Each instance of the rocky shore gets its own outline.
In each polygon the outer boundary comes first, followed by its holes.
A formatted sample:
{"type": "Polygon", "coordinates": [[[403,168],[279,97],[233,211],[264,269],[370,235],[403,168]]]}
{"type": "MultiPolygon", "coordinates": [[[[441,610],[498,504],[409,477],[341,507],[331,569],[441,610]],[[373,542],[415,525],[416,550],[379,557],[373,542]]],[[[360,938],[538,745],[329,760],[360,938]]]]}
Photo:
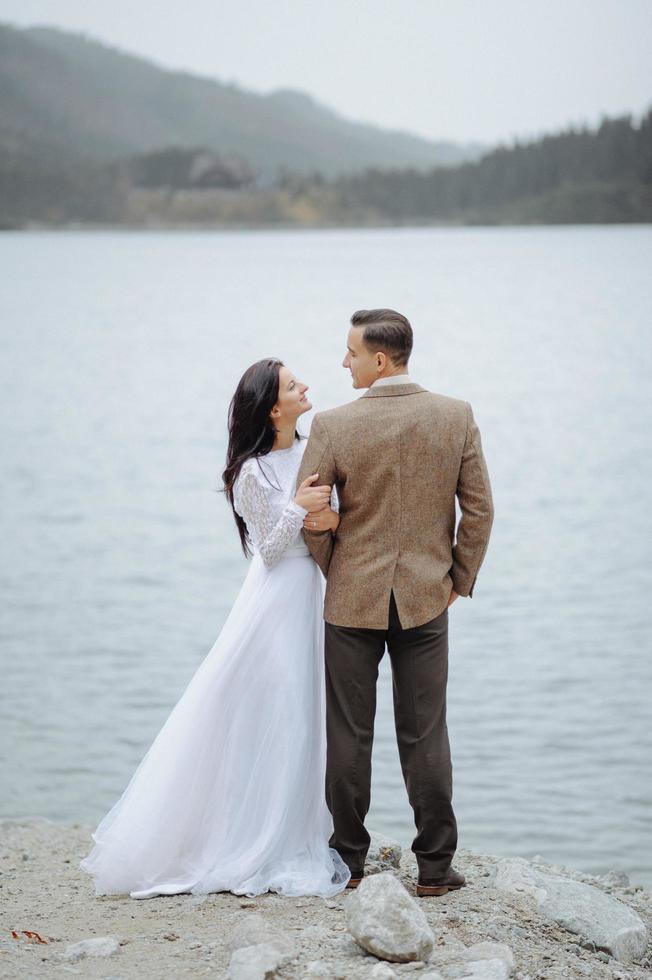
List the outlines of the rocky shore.
{"type": "Polygon", "coordinates": [[[540,855],[531,861],[459,850],[454,865],[468,878],[466,887],[437,898],[414,899],[416,867],[412,853],[375,836],[365,879],[357,891],[347,891],[333,899],[282,898],[271,893],[251,899],[224,893],[201,896],[183,895],[139,901],[123,897],[94,897],[92,882],[77,866],[89,848],[91,827],[67,826],[36,819],[0,822],[0,879],[2,916],[0,978],[77,976],[110,980],[133,978],[225,977],[234,980],[317,978],[324,980],[390,980],[408,975],[416,980],[508,980],[564,980],[587,977],[608,980],[644,980],[652,976],[652,893],[616,871],[597,877],[548,863],[540,855]]]}

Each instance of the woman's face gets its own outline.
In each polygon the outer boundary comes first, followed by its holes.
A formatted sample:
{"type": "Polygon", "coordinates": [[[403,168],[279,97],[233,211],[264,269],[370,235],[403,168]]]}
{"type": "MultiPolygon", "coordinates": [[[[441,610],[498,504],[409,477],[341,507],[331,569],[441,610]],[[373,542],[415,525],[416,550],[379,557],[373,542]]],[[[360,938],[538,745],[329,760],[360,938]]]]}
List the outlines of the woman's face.
{"type": "Polygon", "coordinates": [[[286,366],[281,366],[279,370],[279,388],[278,399],[271,413],[272,422],[276,425],[280,423],[293,421],[312,408],[312,404],[307,397],[308,386],[298,380],[286,366]]]}

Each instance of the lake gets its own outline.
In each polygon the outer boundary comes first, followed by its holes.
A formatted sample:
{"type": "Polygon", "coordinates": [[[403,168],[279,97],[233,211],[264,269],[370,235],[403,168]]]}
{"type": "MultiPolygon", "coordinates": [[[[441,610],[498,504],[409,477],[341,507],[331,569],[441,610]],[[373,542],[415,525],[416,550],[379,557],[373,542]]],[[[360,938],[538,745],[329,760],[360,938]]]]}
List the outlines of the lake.
{"type": "MultiPolygon", "coordinates": [[[[426,388],[470,401],[482,435],[497,517],[472,599],[459,599],[451,609],[448,713],[460,847],[496,854],[534,856],[599,874],[613,868],[652,888],[652,607],[651,518],[652,454],[652,226],[205,232],[35,232],[0,235],[2,444],[2,613],[1,816],[42,815],[58,821],[96,823],[117,797],[217,635],[247,570],[230,513],[220,492],[228,403],[244,367],[263,356],[279,355],[309,388],[316,411],[359,397],[341,365],[350,315],[356,309],[390,305],[410,317],[416,335],[409,373],[426,388]]],[[[388,657],[384,658],[380,677],[372,806],[367,825],[410,845],[413,827],[394,741],[388,657]]]]}

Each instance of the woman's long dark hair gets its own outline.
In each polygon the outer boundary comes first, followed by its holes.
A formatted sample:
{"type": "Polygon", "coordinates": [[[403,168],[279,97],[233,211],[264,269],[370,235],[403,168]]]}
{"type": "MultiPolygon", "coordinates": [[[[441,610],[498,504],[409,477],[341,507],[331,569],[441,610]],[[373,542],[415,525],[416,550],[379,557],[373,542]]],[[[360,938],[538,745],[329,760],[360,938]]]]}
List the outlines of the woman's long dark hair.
{"type": "MultiPolygon", "coordinates": [[[[276,358],[267,358],[254,363],[245,372],[239,382],[228,409],[228,427],[229,437],[225,469],[222,475],[223,489],[234,516],[244,554],[249,558],[251,551],[245,520],[234,510],[233,487],[244,463],[251,458],[256,458],[269,452],[273,448],[276,432],[269,415],[278,399],[280,367],[284,366],[282,361],[276,358]]],[[[299,440],[300,436],[295,430],[295,438],[299,440]]]]}

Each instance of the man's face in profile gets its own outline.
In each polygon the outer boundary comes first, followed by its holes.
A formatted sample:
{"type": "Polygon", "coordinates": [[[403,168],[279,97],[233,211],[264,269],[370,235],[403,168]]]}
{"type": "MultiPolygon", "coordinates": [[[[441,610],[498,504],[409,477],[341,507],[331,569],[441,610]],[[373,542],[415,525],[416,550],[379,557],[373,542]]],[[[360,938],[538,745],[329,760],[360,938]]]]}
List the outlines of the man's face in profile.
{"type": "Polygon", "coordinates": [[[342,366],[350,370],[354,389],[369,388],[378,377],[378,372],[375,352],[370,351],[364,343],[363,339],[364,327],[358,327],[352,326],[349,331],[347,339],[347,351],[342,362],[342,366]]]}

